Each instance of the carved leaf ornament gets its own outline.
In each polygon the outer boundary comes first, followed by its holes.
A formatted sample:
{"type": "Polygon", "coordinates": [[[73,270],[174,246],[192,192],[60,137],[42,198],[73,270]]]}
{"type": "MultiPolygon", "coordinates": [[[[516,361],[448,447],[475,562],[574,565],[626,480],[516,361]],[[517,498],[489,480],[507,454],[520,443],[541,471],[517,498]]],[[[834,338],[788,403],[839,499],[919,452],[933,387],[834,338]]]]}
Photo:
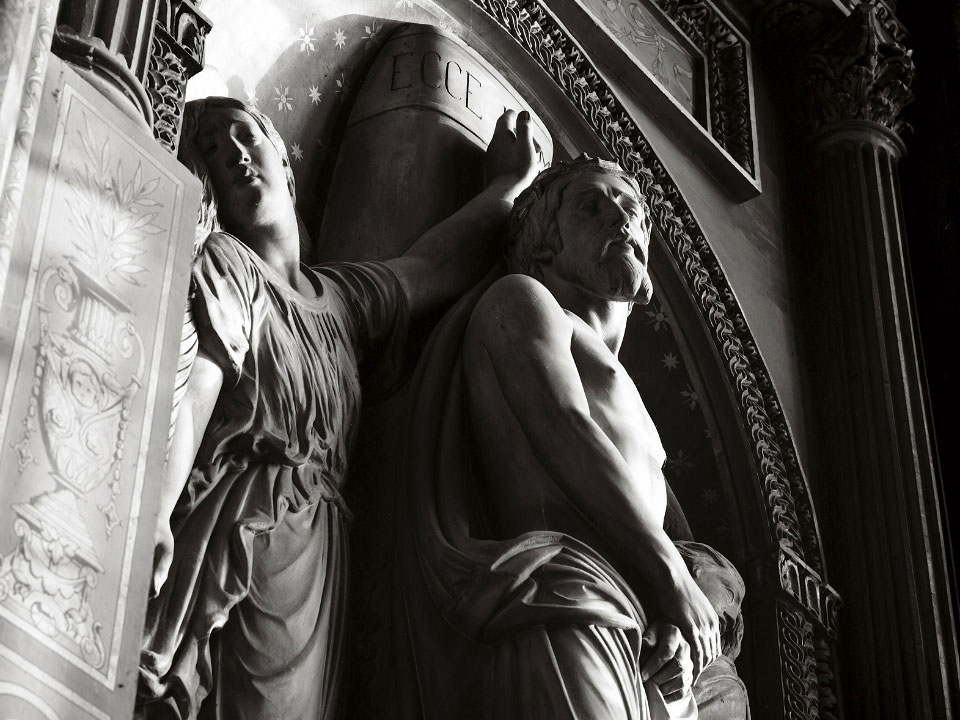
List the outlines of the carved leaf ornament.
{"type": "Polygon", "coordinates": [[[838,123],[854,120],[876,123],[898,134],[905,130],[906,126],[899,116],[903,108],[913,97],[910,87],[915,71],[911,51],[891,37],[878,16],[876,8],[868,5],[858,5],[849,19],[823,45],[811,54],[803,84],[813,101],[810,125],[813,131],[838,123]]]}
{"type": "Polygon", "coordinates": [[[79,136],[85,162],[76,169],[71,185],[76,196],[69,202],[77,234],[72,243],[80,253],[79,261],[93,277],[104,278],[113,286],[120,280],[140,286],[137,275],[147,270],[135,260],[147,250],[144,246],[145,236],[159,234],[163,229],[153,223],[158,213],[149,209],[158,205],[157,201],[150,197],[159,184],[159,177],[148,180],[144,178],[139,163],[132,177],[126,179],[121,161],[117,161],[115,168],[110,168],[108,146],[105,141],[98,145],[87,123],[79,136]]]}

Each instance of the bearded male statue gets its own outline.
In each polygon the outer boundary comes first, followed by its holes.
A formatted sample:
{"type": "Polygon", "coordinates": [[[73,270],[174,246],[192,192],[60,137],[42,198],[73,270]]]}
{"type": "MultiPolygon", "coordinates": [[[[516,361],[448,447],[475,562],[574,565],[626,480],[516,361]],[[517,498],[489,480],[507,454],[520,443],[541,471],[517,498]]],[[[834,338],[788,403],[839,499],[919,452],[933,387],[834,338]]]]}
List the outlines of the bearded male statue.
{"type": "Polygon", "coordinates": [[[543,171],[517,199],[508,225],[507,274],[476,289],[448,314],[425,351],[409,390],[408,450],[397,487],[396,580],[399,590],[395,652],[406,670],[401,715],[409,718],[627,720],[670,717],[749,718],[746,692],[732,664],[740,648],[743,581],[731,563],[706,545],[672,542],[663,527],[670,494],[661,469],[666,457],[656,427],[618,357],[632,307],[650,302],[653,288],[647,271],[652,221],[635,179],[613,163],[582,156],[543,171]]]}

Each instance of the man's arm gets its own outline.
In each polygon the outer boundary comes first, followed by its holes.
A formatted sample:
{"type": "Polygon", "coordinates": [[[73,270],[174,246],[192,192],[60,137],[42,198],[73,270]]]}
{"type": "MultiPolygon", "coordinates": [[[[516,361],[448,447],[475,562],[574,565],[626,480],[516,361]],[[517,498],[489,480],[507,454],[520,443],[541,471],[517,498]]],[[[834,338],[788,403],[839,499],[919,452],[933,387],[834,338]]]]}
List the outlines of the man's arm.
{"type": "Polygon", "coordinates": [[[632,561],[636,572],[655,589],[663,618],[677,626],[689,644],[696,674],[719,654],[719,622],[714,610],[692,579],[678,551],[662,529],[662,519],[637,491],[631,470],[616,447],[591,417],[588,401],[571,351],[572,325],[545,286],[527,276],[511,275],[495,283],[476,307],[468,332],[469,351],[494,374],[505,400],[536,457],[554,481],[600,535],[632,561]]]}
{"type": "Polygon", "coordinates": [[[458,211],[422,235],[403,256],[386,262],[398,276],[406,296],[411,316],[415,318],[462,294],[482,278],[496,260],[502,248],[496,239],[502,232],[515,198],[532,180],[540,168],[538,151],[532,135],[531,119],[527,112],[516,113],[508,110],[500,117],[486,155],[488,187],[458,211]]]}

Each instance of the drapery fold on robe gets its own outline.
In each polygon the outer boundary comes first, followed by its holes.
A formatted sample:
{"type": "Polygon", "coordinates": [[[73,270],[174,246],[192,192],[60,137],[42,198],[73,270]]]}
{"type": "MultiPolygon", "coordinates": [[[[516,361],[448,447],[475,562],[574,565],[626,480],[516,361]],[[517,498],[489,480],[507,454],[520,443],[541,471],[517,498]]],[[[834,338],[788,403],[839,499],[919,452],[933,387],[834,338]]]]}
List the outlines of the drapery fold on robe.
{"type": "MultiPolygon", "coordinates": [[[[613,567],[593,549],[566,534],[538,531],[507,540],[488,540],[476,483],[481,481],[470,424],[460,353],[466,327],[477,300],[501,272],[494,272],[455,306],[434,331],[401,401],[395,404],[397,430],[403,430],[407,445],[395,485],[396,615],[400,636],[395,649],[400,670],[408,675],[397,679],[403,719],[461,720],[589,718],[593,720],[671,717],[661,700],[650,704],[640,680],[639,659],[646,616],[635,594],[613,567]]],[[[672,705],[673,717],[696,717],[696,706],[689,699],[672,705]]]]}
{"type": "Polygon", "coordinates": [[[223,371],[225,380],[187,482],[171,518],[175,549],[168,579],[148,607],[141,656],[138,700],[146,718],[283,718],[335,718],[340,711],[348,567],[347,524],[351,515],[341,494],[360,415],[360,377],[368,388],[396,383],[408,320],[406,298],[392,269],[381,263],[341,263],[302,269],[313,285],[315,297],[302,296],[247,246],[224,232],[209,235],[192,268],[193,311],[199,345],[223,371]]]}

